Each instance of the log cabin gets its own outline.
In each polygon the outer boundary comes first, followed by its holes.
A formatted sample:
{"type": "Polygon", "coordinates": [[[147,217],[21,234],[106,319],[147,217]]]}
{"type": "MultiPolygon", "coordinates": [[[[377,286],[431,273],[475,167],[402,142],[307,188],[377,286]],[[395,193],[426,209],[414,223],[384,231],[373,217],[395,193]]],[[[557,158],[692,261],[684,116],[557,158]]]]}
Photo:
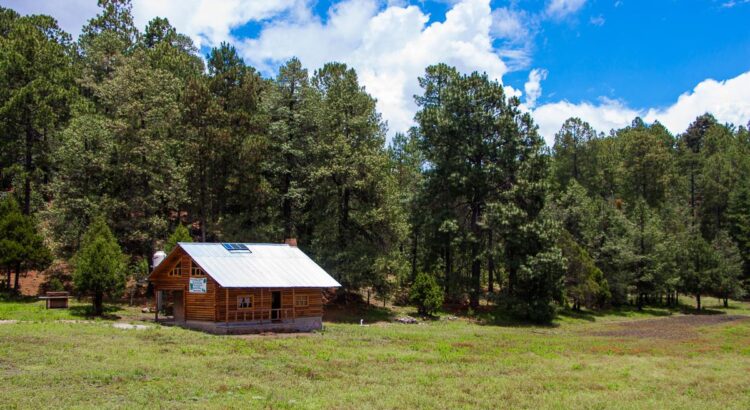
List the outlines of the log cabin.
{"type": "Polygon", "coordinates": [[[167,255],[158,252],[154,257],[154,268],[148,279],[152,285],[156,296],[156,321],[217,334],[232,334],[255,333],[272,331],[303,332],[322,329],[323,303],[323,289],[339,287],[341,285],[297,247],[294,240],[283,244],[219,243],[180,243],[167,255]]]}

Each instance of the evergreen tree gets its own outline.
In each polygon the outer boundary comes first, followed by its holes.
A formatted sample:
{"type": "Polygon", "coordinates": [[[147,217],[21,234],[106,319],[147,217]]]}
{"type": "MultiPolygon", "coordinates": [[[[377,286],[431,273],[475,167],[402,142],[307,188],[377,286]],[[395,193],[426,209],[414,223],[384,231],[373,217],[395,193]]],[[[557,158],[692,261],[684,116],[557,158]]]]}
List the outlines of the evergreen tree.
{"type": "Polygon", "coordinates": [[[375,101],[360,85],[355,71],[340,63],[329,63],[315,73],[311,82],[321,97],[320,129],[313,152],[316,165],[310,174],[309,185],[315,187],[310,204],[310,216],[315,234],[311,246],[313,252],[346,289],[356,289],[364,283],[371,284],[380,280],[375,278],[384,272],[374,269],[376,260],[382,255],[390,254],[403,238],[402,224],[397,222],[403,218],[395,193],[396,183],[389,169],[390,163],[385,147],[385,128],[375,108],[375,101]]]}
{"type": "Polygon", "coordinates": [[[164,246],[164,251],[168,254],[175,248],[178,243],[183,242],[193,242],[193,239],[189,231],[185,226],[180,223],[169,237],[166,242],[164,246]]]}
{"type": "Polygon", "coordinates": [[[750,291],[750,180],[745,179],[743,183],[731,194],[727,215],[729,223],[729,231],[733,239],[737,245],[744,264],[744,279],[746,283],[746,290],[750,291]]]}
{"type": "Polygon", "coordinates": [[[580,310],[582,305],[589,308],[600,307],[607,303],[610,296],[608,285],[601,270],[596,266],[586,250],[577,244],[572,235],[564,230],[560,236],[560,248],[566,261],[565,292],[567,300],[571,302],[574,310],[580,310]]]}
{"type": "Polygon", "coordinates": [[[264,163],[264,169],[271,184],[274,188],[275,203],[280,211],[279,220],[282,239],[299,237],[302,233],[303,214],[309,199],[311,187],[308,183],[308,177],[314,165],[310,154],[314,145],[314,137],[317,132],[317,110],[319,99],[316,90],[310,86],[307,72],[298,59],[292,59],[279,69],[279,73],[272,87],[268,91],[267,100],[270,122],[268,130],[269,144],[277,148],[270,151],[264,163]]]}
{"type": "Polygon", "coordinates": [[[742,259],[738,248],[725,231],[719,231],[712,243],[713,250],[717,256],[717,265],[713,272],[713,293],[723,300],[724,307],[728,307],[728,299],[731,298],[739,299],[745,295],[741,280],[742,276],[742,259]]]}
{"type": "Polygon", "coordinates": [[[13,196],[7,195],[0,199],[0,268],[4,268],[7,275],[6,284],[9,289],[11,288],[11,271],[16,272],[12,285],[14,291],[19,292],[19,277],[22,271],[33,269],[43,270],[47,268],[52,260],[51,252],[44,242],[37,230],[33,217],[22,214],[13,196]]]}
{"type": "Polygon", "coordinates": [[[5,26],[0,41],[0,182],[0,188],[19,187],[22,192],[22,212],[28,216],[34,208],[40,208],[39,202],[32,206],[32,199],[41,201],[41,186],[51,179],[50,153],[56,133],[68,119],[70,102],[74,94],[72,60],[73,51],[70,36],[59,28],[55,20],[48,16],[36,15],[20,17],[1,8],[5,26]]]}
{"type": "Polygon", "coordinates": [[[696,298],[696,308],[700,311],[702,306],[701,301],[701,296],[710,293],[713,289],[712,273],[718,266],[717,256],[714,250],[711,246],[700,234],[697,229],[693,228],[689,234],[687,245],[689,259],[687,268],[683,273],[681,277],[681,290],[685,293],[692,295],[696,298]]]}
{"type": "Polygon", "coordinates": [[[438,311],[442,306],[443,300],[443,292],[433,276],[425,273],[419,273],[416,277],[410,291],[410,301],[416,305],[420,314],[427,315],[431,315],[438,311]]]}
{"type": "Polygon", "coordinates": [[[124,290],[126,279],[126,258],[104,219],[97,216],[89,227],[83,238],[82,245],[73,259],[74,268],[73,280],[76,289],[79,293],[91,295],[94,309],[94,314],[100,317],[103,313],[103,299],[105,294],[112,296],[117,295],[124,290]]]}
{"type": "Polygon", "coordinates": [[[553,174],[559,188],[564,190],[570,180],[575,180],[586,188],[592,185],[595,169],[591,142],[597,138],[597,133],[589,124],[578,118],[569,118],[564,122],[560,131],[556,133],[553,148],[555,157],[553,174]]]}

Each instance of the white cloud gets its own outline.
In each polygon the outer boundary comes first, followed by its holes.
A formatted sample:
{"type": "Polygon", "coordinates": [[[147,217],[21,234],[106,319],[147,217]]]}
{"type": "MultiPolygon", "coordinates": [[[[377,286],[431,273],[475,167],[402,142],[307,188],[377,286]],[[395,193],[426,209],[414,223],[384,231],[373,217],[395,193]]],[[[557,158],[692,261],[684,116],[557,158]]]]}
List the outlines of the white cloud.
{"type": "Polygon", "coordinates": [[[597,130],[605,132],[626,126],[638,115],[648,122],[660,121],[673,135],[683,132],[696,117],[707,112],[713,114],[719,122],[740,125],[747,124],[750,119],[750,83],[750,71],[728,80],[720,81],[709,79],[700,82],[692,91],[681,94],[675,103],[663,108],[637,109],[626,106],[623,102],[604,98],[597,104],[585,102],[575,104],[567,101],[562,101],[538,106],[532,113],[539,127],[540,133],[550,145],[565,119],[572,117],[578,117],[588,122],[597,130]]]}
{"type": "Polygon", "coordinates": [[[416,110],[412,95],[421,93],[416,79],[424,74],[425,67],[440,62],[455,66],[462,72],[486,72],[492,78],[500,81],[509,68],[493,48],[491,31],[493,20],[488,0],[465,0],[454,5],[446,14],[444,21],[428,24],[429,18],[418,6],[393,6],[381,8],[375,0],[347,0],[337,4],[330,10],[325,22],[315,18],[305,21],[272,21],[266,24],[257,38],[244,41],[239,47],[246,61],[267,73],[292,56],[298,56],[307,67],[318,68],[328,61],[341,61],[355,68],[363,85],[378,101],[378,109],[389,124],[390,134],[408,129],[413,123],[413,116],[416,110]]]}
{"type": "Polygon", "coordinates": [[[600,26],[600,27],[604,25],[606,21],[604,17],[601,15],[597,15],[599,16],[592,16],[589,21],[590,21],[590,24],[598,26],[600,26]]]}
{"type": "Polygon", "coordinates": [[[525,41],[529,36],[529,26],[524,12],[519,11],[508,8],[497,8],[492,13],[493,20],[492,29],[492,34],[497,38],[502,38],[517,41],[525,41]]]}
{"type": "Polygon", "coordinates": [[[628,124],[637,116],[641,114],[639,111],[629,108],[619,101],[608,99],[603,99],[597,104],[586,102],[576,104],[566,101],[562,101],[540,105],[531,112],[539,128],[539,132],[545,139],[547,144],[551,146],[554,140],[554,135],[560,128],[565,120],[571,117],[578,117],[588,122],[598,131],[607,131],[613,128],[619,128],[628,124]]]}
{"type": "Polygon", "coordinates": [[[561,19],[576,12],[584,6],[587,0],[550,0],[547,4],[545,11],[546,16],[553,19],[561,19]]]}
{"type": "Polygon", "coordinates": [[[737,125],[746,124],[750,119],[750,71],[731,79],[723,81],[708,79],[701,82],[690,92],[683,93],[674,104],[663,109],[650,109],[644,117],[646,121],[658,120],[673,133],[682,132],[697,116],[707,112],[711,113],[721,122],[732,123],[737,125]]]}
{"type": "Polygon", "coordinates": [[[529,72],[528,81],[524,85],[524,90],[526,95],[525,100],[525,105],[533,110],[536,104],[536,100],[540,97],[542,92],[541,81],[545,80],[548,74],[548,71],[543,69],[534,69],[529,72]]]}
{"type": "Polygon", "coordinates": [[[222,1],[202,0],[133,0],[133,13],[137,25],[142,28],[146,25],[148,21],[157,16],[167,17],[172,25],[179,31],[191,37],[198,47],[205,46],[215,46],[224,41],[235,41],[230,34],[232,29],[242,26],[251,21],[262,21],[286,12],[290,19],[305,19],[310,17],[306,2],[302,0],[226,0],[222,1]]]}

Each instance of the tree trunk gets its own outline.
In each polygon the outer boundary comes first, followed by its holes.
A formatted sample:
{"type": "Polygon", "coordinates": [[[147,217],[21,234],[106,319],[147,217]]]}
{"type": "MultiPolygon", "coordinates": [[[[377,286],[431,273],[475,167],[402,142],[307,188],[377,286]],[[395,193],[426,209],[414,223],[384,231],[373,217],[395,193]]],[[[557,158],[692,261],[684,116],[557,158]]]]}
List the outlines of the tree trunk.
{"type": "Polygon", "coordinates": [[[283,177],[282,194],[283,198],[282,205],[282,219],[284,231],[284,239],[293,238],[292,209],[292,204],[288,194],[291,186],[291,178],[288,173],[283,177]]]}
{"type": "Polygon", "coordinates": [[[470,295],[470,306],[475,309],[479,304],[479,297],[481,289],[481,262],[479,259],[479,254],[480,234],[478,224],[480,210],[478,205],[473,205],[472,208],[471,225],[471,229],[474,235],[474,241],[471,245],[471,256],[472,260],[471,273],[471,279],[472,283],[470,295]]]}
{"type": "Polygon", "coordinates": [[[417,263],[418,241],[418,232],[415,227],[413,234],[412,246],[411,253],[411,276],[410,281],[414,281],[416,277],[417,272],[417,263]]]}
{"type": "Polygon", "coordinates": [[[700,294],[696,294],[696,299],[697,309],[700,313],[701,309],[701,296],[700,294]]]}
{"type": "Polygon", "coordinates": [[[30,215],[31,179],[33,160],[32,153],[33,131],[30,125],[27,125],[26,129],[25,160],[24,168],[25,172],[24,187],[24,194],[23,215],[30,215]]]}
{"type": "Polygon", "coordinates": [[[724,308],[728,308],[729,307],[728,302],[728,298],[724,298],[723,300],[723,304],[724,308]]]}
{"type": "Polygon", "coordinates": [[[445,249],[445,276],[446,290],[447,296],[452,297],[453,279],[452,266],[452,258],[450,240],[448,240],[445,249]]]}
{"type": "Polygon", "coordinates": [[[493,294],[494,290],[494,270],[495,268],[493,252],[493,234],[491,230],[488,233],[488,292],[493,294]]]}
{"type": "Polygon", "coordinates": [[[102,316],[103,312],[103,293],[101,292],[95,292],[93,303],[94,305],[94,312],[95,316],[102,316]]]}
{"type": "Polygon", "coordinates": [[[19,279],[21,267],[20,263],[16,265],[15,273],[15,277],[14,284],[13,288],[16,293],[18,293],[20,288],[19,279]]]}

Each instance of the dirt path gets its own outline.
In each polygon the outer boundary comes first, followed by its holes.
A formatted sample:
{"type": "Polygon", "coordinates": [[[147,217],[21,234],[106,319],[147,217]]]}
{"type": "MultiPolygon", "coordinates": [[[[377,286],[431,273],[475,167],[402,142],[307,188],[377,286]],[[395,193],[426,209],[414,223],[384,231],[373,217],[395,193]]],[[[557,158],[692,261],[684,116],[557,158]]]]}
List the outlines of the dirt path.
{"type": "Polygon", "coordinates": [[[734,315],[681,315],[664,318],[632,321],[605,326],[603,330],[590,331],[586,334],[597,336],[620,337],[656,338],[663,339],[685,339],[697,336],[697,328],[705,326],[712,326],[725,324],[740,321],[750,320],[750,316],[734,315]]]}

